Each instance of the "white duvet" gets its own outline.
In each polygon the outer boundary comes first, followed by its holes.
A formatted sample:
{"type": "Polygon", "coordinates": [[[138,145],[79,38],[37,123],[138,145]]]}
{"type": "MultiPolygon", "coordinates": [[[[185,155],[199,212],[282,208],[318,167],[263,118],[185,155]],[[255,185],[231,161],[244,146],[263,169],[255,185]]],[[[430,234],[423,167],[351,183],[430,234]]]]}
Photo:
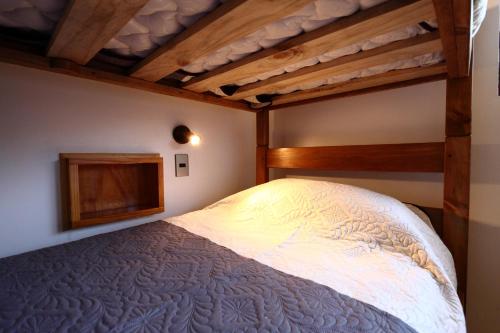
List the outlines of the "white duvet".
{"type": "Polygon", "coordinates": [[[339,292],[367,303],[398,317],[419,332],[465,332],[465,322],[462,308],[455,289],[456,279],[451,255],[434,231],[402,203],[390,197],[361,188],[327,182],[295,179],[281,179],[246,190],[226,198],[204,209],[166,220],[228,248],[243,256],[254,259],[275,269],[328,286],[339,292]]]}

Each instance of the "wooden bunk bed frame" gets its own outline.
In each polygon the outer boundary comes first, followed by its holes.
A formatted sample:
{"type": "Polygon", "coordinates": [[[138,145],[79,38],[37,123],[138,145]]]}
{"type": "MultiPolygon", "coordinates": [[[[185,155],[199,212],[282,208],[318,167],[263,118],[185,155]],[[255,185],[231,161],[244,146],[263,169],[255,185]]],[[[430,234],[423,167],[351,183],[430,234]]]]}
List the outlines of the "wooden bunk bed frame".
{"type": "Polygon", "coordinates": [[[95,0],[91,9],[86,0],[72,0],[49,40],[39,40],[22,35],[0,32],[0,61],[53,72],[257,113],[257,185],[269,180],[268,168],[290,168],[368,171],[439,172],[444,174],[444,194],[442,214],[442,225],[435,221],[438,230],[454,257],[458,280],[458,293],[464,305],[466,292],[468,219],[469,212],[471,107],[471,38],[472,0],[390,0],[382,4],[335,21],[323,27],[291,38],[273,47],[259,51],[246,57],[197,76],[185,83],[181,83],[183,66],[249,34],[264,25],[286,16],[301,8],[312,0],[231,0],[225,2],[144,59],[127,68],[122,67],[123,59],[116,59],[100,51],[105,45],[144,5],[148,0],[128,1],[119,5],[106,0],[95,0]],[[407,86],[437,80],[446,80],[446,137],[444,142],[432,143],[387,145],[298,148],[269,148],[269,114],[271,110],[324,100],[407,86]],[[239,87],[232,96],[222,97],[211,94],[209,90],[317,56],[334,48],[341,48],[436,17],[440,30],[358,53],[239,87]],[[300,83],[308,82],[441,50],[447,62],[431,66],[399,70],[273,97],[271,106],[257,110],[242,98],[300,83]]]}
{"type": "Polygon", "coordinates": [[[448,1],[434,0],[446,62],[446,71],[437,71],[421,78],[391,81],[388,73],[338,84],[333,87],[324,87],[284,95],[280,98],[291,102],[282,104],[278,103],[257,113],[256,183],[260,184],[269,181],[269,168],[296,169],[314,169],[352,171],[420,172],[436,172],[444,174],[443,209],[421,207],[429,215],[436,230],[453,255],[457,276],[459,297],[465,309],[467,278],[467,260],[470,180],[471,112],[472,81],[471,66],[472,37],[470,32],[471,16],[471,1],[448,1]],[[352,146],[269,148],[269,111],[276,109],[336,98],[407,86],[446,78],[446,111],[445,142],[352,146]],[[384,84],[364,84],[369,81],[378,81],[384,84]],[[294,95],[302,95],[297,99],[293,99],[294,95]]]}

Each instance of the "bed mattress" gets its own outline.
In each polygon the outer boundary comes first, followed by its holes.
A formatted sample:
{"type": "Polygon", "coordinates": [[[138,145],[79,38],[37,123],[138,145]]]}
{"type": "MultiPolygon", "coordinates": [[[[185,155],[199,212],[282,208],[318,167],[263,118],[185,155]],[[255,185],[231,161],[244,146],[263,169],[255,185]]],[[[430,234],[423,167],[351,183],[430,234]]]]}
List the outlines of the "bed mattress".
{"type": "Polygon", "coordinates": [[[401,320],[373,306],[347,296],[313,281],[286,274],[254,260],[243,257],[230,250],[169,223],[156,222],[0,260],[0,332],[242,332],[416,332],[401,320]]]}
{"type": "Polygon", "coordinates": [[[465,323],[463,311],[456,292],[456,278],[451,255],[432,228],[404,204],[393,198],[361,188],[328,182],[297,179],[280,179],[237,193],[203,209],[157,222],[7,258],[0,259],[0,332],[119,331],[172,331],[325,332],[380,332],[465,333],[465,323]]]}
{"type": "Polygon", "coordinates": [[[456,275],[451,254],[434,230],[404,204],[397,200],[379,193],[356,187],[328,182],[300,179],[279,179],[249,189],[226,198],[204,209],[168,219],[172,223],[254,260],[283,272],[327,286],[343,294],[374,306],[401,319],[418,332],[433,333],[465,333],[465,323],[463,311],[456,290],[456,275]]]}

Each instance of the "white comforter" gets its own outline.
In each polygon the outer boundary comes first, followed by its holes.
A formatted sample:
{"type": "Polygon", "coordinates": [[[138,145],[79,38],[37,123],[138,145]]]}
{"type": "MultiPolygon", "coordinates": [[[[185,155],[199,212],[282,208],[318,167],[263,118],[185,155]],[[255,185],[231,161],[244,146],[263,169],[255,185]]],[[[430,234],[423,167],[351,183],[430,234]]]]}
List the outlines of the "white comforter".
{"type": "Polygon", "coordinates": [[[452,257],[435,232],[402,203],[390,197],[360,188],[327,182],[293,179],[281,179],[249,189],[226,198],[204,209],[166,220],[228,248],[243,256],[254,259],[278,270],[328,286],[341,293],[373,305],[398,317],[419,332],[465,332],[465,322],[462,308],[455,290],[456,280],[452,257]]]}

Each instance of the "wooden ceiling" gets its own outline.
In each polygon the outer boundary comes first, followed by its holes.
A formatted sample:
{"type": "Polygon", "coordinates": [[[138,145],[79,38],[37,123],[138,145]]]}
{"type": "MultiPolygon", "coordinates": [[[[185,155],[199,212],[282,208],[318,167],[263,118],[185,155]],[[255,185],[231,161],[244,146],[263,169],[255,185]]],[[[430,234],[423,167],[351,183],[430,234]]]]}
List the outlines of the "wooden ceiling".
{"type": "Polygon", "coordinates": [[[0,61],[81,77],[193,100],[249,111],[255,111],[244,98],[264,94],[271,94],[275,91],[319,80],[442,50],[447,64],[398,70],[288,94],[274,96],[271,108],[281,108],[301,103],[412,84],[452,77],[461,77],[470,70],[471,39],[470,34],[470,4],[465,1],[443,0],[390,0],[382,4],[335,21],[321,28],[305,33],[281,43],[197,76],[185,83],[165,79],[182,73],[181,68],[255,31],[269,23],[290,15],[313,0],[229,0],[224,3],[130,68],[115,69],[111,66],[95,66],[105,44],[145,5],[148,0],[132,0],[125,2],[102,0],[75,0],[70,2],[43,54],[5,36],[0,41],[0,61]],[[318,56],[332,50],[355,44],[383,34],[435,18],[439,22],[439,31],[396,42],[370,50],[360,52],[238,87],[233,95],[226,97],[216,96],[208,91],[318,56]]]}

